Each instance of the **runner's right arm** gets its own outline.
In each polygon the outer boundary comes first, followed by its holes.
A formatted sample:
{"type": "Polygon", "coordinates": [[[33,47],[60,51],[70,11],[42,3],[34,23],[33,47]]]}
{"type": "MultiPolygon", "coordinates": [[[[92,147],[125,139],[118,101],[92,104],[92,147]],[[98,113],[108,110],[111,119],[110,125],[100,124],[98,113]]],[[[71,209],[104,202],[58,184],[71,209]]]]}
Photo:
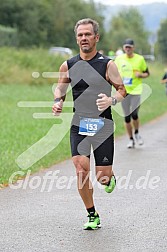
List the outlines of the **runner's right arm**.
{"type": "Polygon", "coordinates": [[[63,105],[64,99],[65,101],[66,93],[67,89],[70,82],[70,81],[68,77],[68,71],[67,62],[64,62],[60,67],[59,72],[60,74],[57,86],[54,93],[54,105],[52,107],[52,113],[53,111],[54,115],[59,115],[62,111],[63,105]]]}

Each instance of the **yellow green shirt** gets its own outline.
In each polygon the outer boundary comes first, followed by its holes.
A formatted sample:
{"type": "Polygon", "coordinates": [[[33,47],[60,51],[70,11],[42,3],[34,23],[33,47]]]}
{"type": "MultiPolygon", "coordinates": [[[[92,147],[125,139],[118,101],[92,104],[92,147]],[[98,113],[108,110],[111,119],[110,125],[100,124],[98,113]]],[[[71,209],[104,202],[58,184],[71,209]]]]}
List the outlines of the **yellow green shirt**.
{"type": "Polygon", "coordinates": [[[119,72],[121,76],[126,89],[127,93],[137,95],[142,93],[142,78],[139,78],[135,76],[135,71],[143,72],[146,71],[147,67],[144,57],[138,54],[134,54],[134,56],[130,58],[125,54],[119,56],[117,56],[115,60],[115,62],[118,68],[119,72]]]}

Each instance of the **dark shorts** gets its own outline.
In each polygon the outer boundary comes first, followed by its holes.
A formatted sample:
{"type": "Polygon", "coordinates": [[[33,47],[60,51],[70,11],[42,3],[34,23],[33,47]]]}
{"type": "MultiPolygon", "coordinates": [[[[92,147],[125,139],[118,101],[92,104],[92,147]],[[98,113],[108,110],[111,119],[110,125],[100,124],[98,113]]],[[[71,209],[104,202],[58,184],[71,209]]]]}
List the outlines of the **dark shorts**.
{"type": "Polygon", "coordinates": [[[131,115],[133,112],[138,113],[138,112],[140,105],[140,97],[142,96],[138,95],[134,95],[128,94],[122,102],[122,106],[124,113],[125,117],[131,115]]]}
{"type": "Polygon", "coordinates": [[[93,136],[87,136],[81,135],[77,132],[79,132],[79,127],[74,125],[71,126],[70,135],[70,139],[72,156],[81,155],[82,155],[86,156],[90,158],[91,150],[92,148],[93,152],[96,166],[106,166],[111,165],[113,164],[114,146],[114,133],[113,135],[114,129],[114,124],[112,120],[106,119],[105,118],[105,123],[103,128],[97,133],[93,136]]]}

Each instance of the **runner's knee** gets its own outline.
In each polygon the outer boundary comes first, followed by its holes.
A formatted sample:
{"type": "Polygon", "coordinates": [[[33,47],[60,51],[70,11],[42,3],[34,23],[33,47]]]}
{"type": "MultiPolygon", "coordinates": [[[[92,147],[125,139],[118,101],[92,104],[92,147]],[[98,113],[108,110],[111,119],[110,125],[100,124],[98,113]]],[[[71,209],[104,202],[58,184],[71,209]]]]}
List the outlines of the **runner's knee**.
{"type": "Polygon", "coordinates": [[[130,123],[131,119],[131,115],[127,115],[129,116],[125,116],[125,121],[126,123],[130,123]]]}
{"type": "Polygon", "coordinates": [[[110,170],[108,171],[103,170],[105,171],[100,170],[102,171],[98,171],[96,174],[97,181],[101,184],[104,185],[108,184],[109,181],[111,176],[111,171],[110,170]]]}
{"type": "Polygon", "coordinates": [[[89,169],[89,165],[86,160],[86,162],[84,162],[80,156],[78,157],[73,157],[73,162],[75,166],[76,170],[77,177],[81,180],[80,181],[86,180],[84,179],[89,176],[90,168],[89,169]]]}
{"type": "Polygon", "coordinates": [[[133,120],[137,120],[138,118],[138,112],[139,111],[135,110],[132,112],[132,116],[133,120]]]}

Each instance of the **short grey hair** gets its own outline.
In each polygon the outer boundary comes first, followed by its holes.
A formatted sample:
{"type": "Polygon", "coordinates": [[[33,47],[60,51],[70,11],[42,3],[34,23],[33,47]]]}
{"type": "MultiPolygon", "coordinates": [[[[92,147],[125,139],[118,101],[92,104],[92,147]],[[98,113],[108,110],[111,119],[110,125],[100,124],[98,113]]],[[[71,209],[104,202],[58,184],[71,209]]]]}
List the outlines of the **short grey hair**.
{"type": "Polygon", "coordinates": [[[77,29],[79,26],[80,25],[92,24],[94,33],[96,34],[94,35],[97,35],[99,31],[99,26],[98,22],[94,20],[89,18],[84,18],[86,19],[82,19],[77,22],[74,29],[75,35],[77,34],[77,29]]]}

